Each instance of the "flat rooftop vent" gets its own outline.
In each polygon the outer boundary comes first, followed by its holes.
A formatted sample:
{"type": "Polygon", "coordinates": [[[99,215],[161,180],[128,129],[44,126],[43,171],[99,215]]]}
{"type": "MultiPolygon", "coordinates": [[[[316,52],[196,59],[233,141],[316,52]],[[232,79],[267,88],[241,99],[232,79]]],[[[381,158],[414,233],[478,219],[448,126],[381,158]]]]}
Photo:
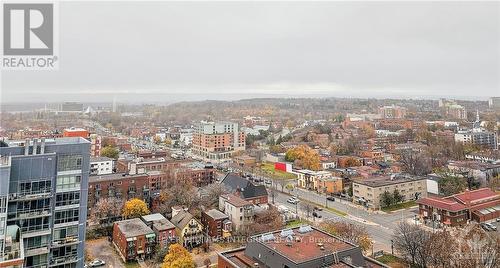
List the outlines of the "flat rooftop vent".
{"type": "Polygon", "coordinates": [[[301,233],[305,233],[313,231],[314,230],[310,227],[312,226],[307,225],[305,226],[303,226],[299,227],[299,228],[298,232],[301,233]]]}

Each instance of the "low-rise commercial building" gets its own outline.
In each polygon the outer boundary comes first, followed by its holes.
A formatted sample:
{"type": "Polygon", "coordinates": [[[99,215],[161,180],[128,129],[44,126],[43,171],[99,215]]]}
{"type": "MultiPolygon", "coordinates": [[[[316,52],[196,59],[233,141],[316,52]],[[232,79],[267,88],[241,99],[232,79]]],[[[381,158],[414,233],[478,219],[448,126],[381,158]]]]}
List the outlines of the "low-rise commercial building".
{"type": "Polygon", "coordinates": [[[416,202],[419,204],[419,214],[422,219],[438,222],[448,226],[454,226],[466,224],[471,220],[478,222],[482,222],[492,220],[500,217],[500,195],[487,188],[482,188],[476,190],[468,191],[447,197],[440,197],[434,196],[420,199],[416,202]]]}

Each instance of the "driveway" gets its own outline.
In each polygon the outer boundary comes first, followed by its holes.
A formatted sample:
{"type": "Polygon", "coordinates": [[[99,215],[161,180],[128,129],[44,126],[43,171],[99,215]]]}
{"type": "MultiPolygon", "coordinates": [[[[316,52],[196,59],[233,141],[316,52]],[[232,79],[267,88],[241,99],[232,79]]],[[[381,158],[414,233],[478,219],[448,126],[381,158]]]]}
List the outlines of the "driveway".
{"type": "Polygon", "coordinates": [[[106,265],[101,267],[114,268],[126,268],[122,261],[120,257],[116,252],[111,242],[109,242],[107,238],[101,238],[94,240],[89,240],[85,241],[85,247],[91,258],[92,259],[98,258],[106,262],[106,265]]]}

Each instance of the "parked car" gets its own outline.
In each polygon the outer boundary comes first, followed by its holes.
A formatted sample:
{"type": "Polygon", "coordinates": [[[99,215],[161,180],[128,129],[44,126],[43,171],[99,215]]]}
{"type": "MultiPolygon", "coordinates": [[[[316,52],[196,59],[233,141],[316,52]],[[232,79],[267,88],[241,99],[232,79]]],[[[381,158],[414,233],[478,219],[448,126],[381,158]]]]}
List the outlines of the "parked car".
{"type": "Polygon", "coordinates": [[[315,211],[312,213],[313,217],[322,218],[322,216],[318,213],[315,211]]]}
{"type": "Polygon", "coordinates": [[[88,267],[97,267],[102,266],[106,264],[105,261],[98,259],[94,259],[94,260],[89,263],[88,262],[88,267]]]}
{"type": "Polygon", "coordinates": [[[300,202],[301,201],[296,198],[296,197],[292,197],[288,199],[287,202],[292,204],[296,204],[300,202]]]}
{"type": "Polygon", "coordinates": [[[491,223],[484,223],[484,225],[488,226],[488,228],[494,231],[498,230],[497,229],[497,227],[491,223]]]}
{"type": "Polygon", "coordinates": [[[483,223],[480,224],[483,229],[487,231],[492,231],[492,229],[487,224],[483,223]]]}
{"type": "Polygon", "coordinates": [[[314,209],[315,210],[320,211],[324,210],[320,207],[315,206],[314,209]]]}
{"type": "Polygon", "coordinates": [[[335,201],[335,197],[331,196],[328,196],[326,199],[330,201],[335,201]]]}
{"type": "Polygon", "coordinates": [[[265,180],[265,184],[271,185],[272,183],[273,182],[269,180],[265,180]]]}

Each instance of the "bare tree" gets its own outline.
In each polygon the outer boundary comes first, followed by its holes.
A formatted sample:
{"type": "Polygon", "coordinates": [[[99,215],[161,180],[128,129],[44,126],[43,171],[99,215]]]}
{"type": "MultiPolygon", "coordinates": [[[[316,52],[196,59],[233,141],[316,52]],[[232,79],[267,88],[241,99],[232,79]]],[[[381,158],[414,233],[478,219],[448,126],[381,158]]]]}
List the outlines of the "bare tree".
{"type": "Polygon", "coordinates": [[[395,231],[394,238],[394,246],[397,251],[406,259],[411,262],[412,265],[417,265],[418,258],[423,254],[422,248],[426,243],[428,238],[425,230],[416,225],[411,224],[404,222],[400,222],[397,227],[395,231]]]}
{"type": "Polygon", "coordinates": [[[101,198],[97,203],[92,210],[91,217],[92,220],[97,223],[108,223],[115,218],[120,217],[122,209],[124,202],[122,199],[114,198],[101,198]]]}
{"type": "Polygon", "coordinates": [[[305,211],[308,218],[309,218],[312,211],[313,211],[313,207],[310,203],[306,202],[301,202],[301,208],[305,211]]]}
{"type": "Polygon", "coordinates": [[[399,161],[402,165],[403,170],[408,173],[414,175],[424,175],[428,174],[431,170],[431,164],[429,158],[425,154],[409,149],[407,150],[402,150],[400,153],[400,159],[399,161]]]}
{"type": "Polygon", "coordinates": [[[364,252],[367,252],[371,247],[373,243],[371,237],[363,226],[355,224],[344,222],[340,222],[326,221],[320,224],[320,228],[330,233],[338,236],[344,239],[355,243],[359,245],[364,252]]]}
{"type": "Polygon", "coordinates": [[[219,199],[220,196],[229,192],[228,190],[223,184],[219,183],[212,183],[205,188],[206,190],[206,196],[204,196],[203,201],[205,202],[203,202],[206,206],[211,207],[217,206],[219,199]]]}

